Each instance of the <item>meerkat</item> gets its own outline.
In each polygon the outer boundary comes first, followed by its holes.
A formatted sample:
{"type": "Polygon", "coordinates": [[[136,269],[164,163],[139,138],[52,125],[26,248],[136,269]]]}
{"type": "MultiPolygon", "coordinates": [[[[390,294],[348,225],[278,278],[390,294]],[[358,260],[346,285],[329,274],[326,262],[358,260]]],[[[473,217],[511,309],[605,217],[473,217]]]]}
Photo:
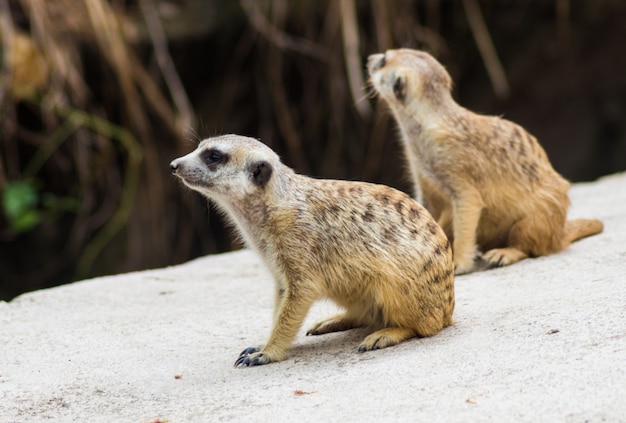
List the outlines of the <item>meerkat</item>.
{"type": "Polygon", "coordinates": [[[389,347],[410,338],[431,336],[452,323],[454,304],[454,272],[451,245],[428,211],[407,195],[390,187],[368,183],[315,179],[297,174],[283,163],[270,148],[254,139],[233,134],[203,140],[195,151],[171,162],[171,171],[187,186],[203,195],[216,204],[238,230],[246,244],[258,252],[274,277],[276,284],[273,329],[266,344],[261,348],[252,347],[243,350],[234,366],[253,366],[283,360],[312,303],[323,298],[330,299],[346,311],[318,322],[308,330],[307,335],[317,335],[365,326],[375,329],[358,347],[359,352],[389,347]]]}
{"type": "Polygon", "coordinates": [[[452,242],[456,275],[476,270],[482,257],[488,267],[509,265],[525,258],[551,254],[564,250],[572,241],[603,231],[603,224],[599,220],[587,219],[566,220],[569,182],[553,169],[545,152],[535,138],[519,125],[502,118],[476,114],[458,105],[451,96],[452,79],[443,66],[429,54],[411,49],[399,49],[369,56],[367,65],[371,83],[375,91],[389,105],[401,131],[404,149],[414,181],[416,199],[428,209],[452,242]]]}

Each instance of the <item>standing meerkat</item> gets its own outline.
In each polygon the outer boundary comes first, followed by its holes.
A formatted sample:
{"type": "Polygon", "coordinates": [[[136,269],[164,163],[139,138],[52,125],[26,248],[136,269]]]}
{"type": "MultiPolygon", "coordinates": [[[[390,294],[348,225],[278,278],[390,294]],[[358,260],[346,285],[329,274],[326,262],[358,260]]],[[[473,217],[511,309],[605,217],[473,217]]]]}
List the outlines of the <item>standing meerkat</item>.
{"type": "Polygon", "coordinates": [[[414,180],[417,200],[426,206],[441,226],[453,244],[455,272],[459,274],[475,270],[475,260],[482,251],[482,257],[490,267],[511,264],[525,258],[552,254],[565,249],[572,241],[601,232],[604,226],[599,220],[581,219],[566,221],[569,183],[552,168],[545,152],[534,137],[517,124],[501,118],[476,114],[458,105],[451,96],[451,78],[442,65],[427,53],[409,49],[399,49],[369,56],[368,69],[373,87],[390,107],[401,130],[404,148],[414,180]]]}
{"type": "Polygon", "coordinates": [[[283,164],[272,150],[257,140],[235,135],[226,135],[203,140],[195,151],[171,162],[171,170],[185,185],[212,200],[234,224],[247,244],[259,253],[273,275],[276,283],[274,322],[270,337],[263,348],[246,348],[236,361],[235,366],[252,366],[283,360],[312,303],[326,297],[344,308],[345,312],[319,322],[309,329],[307,335],[318,335],[367,325],[375,329],[359,346],[360,352],[392,346],[412,337],[433,335],[451,323],[454,306],[453,265],[451,246],[444,233],[424,208],[404,193],[385,186],[366,183],[315,179],[297,174],[283,164]]]}

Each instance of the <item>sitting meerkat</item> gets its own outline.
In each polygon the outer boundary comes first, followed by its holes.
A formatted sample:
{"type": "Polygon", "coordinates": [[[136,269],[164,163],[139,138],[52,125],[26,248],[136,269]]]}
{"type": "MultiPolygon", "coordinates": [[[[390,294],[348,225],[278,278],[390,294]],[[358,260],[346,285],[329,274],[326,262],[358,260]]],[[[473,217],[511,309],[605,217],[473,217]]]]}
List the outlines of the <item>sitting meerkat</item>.
{"type": "Polygon", "coordinates": [[[321,321],[310,328],[307,335],[317,335],[364,326],[375,329],[359,346],[359,352],[389,347],[412,337],[433,335],[452,323],[454,304],[454,272],[451,247],[444,233],[424,208],[407,195],[390,187],[367,183],[315,179],[299,175],[283,164],[272,150],[257,140],[235,135],[226,135],[203,140],[195,151],[171,162],[172,173],[183,181],[185,185],[212,200],[234,224],[247,244],[259,253],[276,281],[274,323],[270,337],[263,348],[246,348],[236,361],[235,366],[253,366],[283,360],[312,303],[326,297],[344,308],[345,312],[321,321]]]}
{"type": "Polygon", "coordinates": [[[372,86],[389,106],[401,130],[405,154],[408,160],[414,181],[416,199],[428,208],[453,244],[455,272],[460,274],[476,270],[475,260],[482,251],[482,257],[490,267],[508,265],[525,258],[552,254],[565,249],[572,241],[601,232],[604,226],[599,220],[581,219],[566,221],[569,183],[553,169],[545,152],[534,137],[517,124],[501,118],[476,114],[458,105],[451,96],[451,78],[442,65],[427,53],[409,49],[400,49],[370,56],[367,64],[372,86]]]}

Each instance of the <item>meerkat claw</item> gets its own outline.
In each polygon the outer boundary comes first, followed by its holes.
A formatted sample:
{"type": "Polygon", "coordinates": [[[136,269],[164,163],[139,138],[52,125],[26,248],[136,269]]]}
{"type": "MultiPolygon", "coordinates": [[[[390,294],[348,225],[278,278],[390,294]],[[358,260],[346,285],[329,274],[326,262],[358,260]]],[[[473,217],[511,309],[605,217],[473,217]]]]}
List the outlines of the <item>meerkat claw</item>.
{"type": "Polygon", "coordinates": [[[380,349],[385,347],[378,346],[376,342],[375,344],[369,347],[363,344],[360,345],[357,352],[359,353],[363,353],[363,352],[379,350],[380,349]]]}
{"type": "Polygon", "coordinates": [[[240,353],[240,357],[248,356],[249,355],[260,351],[260,348],[256,347],[249,347],[245,349],[240,353]]]}
{"type": "Polygon", "coordinates": [[[244,367],[249,365],[250,360],[248,356],[240,356],[236,361],[234,364],[234,367],[244,367]]]}
{"type": "Polygon", "coordinates": [[[267,364],[271,362],[270,358],[265,354],[259,353],[255,353],[252,355],[243,355],[238,358],[235,363],[233,367],[249,367],[259,365],[263,365],[267,364]]]}
{"type": "Polygon", "coordinates": [[[261,348],[257,347],[250,347],[245,349],[241,352],[239,358],[235,361],[234,367],[249,367],[259,365],[269,364],[272,360],[267,354],[260,353],[261,348]]]}

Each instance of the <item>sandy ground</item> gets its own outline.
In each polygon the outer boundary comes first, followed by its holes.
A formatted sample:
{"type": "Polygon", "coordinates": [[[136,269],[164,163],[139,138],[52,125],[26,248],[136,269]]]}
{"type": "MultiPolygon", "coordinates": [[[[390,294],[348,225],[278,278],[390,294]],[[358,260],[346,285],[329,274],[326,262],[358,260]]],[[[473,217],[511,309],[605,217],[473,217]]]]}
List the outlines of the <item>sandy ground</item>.
{"type": "Polygon", "coordinates": [[[335,310],[331,303],[319,303],[312,309],[286,361],[253,368],[233,368],[233,364],[242,348],[263,343],[270,332],[274,284],[255,253],[248,251],[206,257],[175,267],[101,278],[23,295],[10,303],[0,302],[0,422],[91,422],[325,421],[500,422],[515,421],[542,422],[626,422],[626,173],[572,187],[570,217],[597,217],[605,221],[605,233],[578,242],[559,255],[524,261],[508,267],[456,278],[456,324],[431,338],[414,339],[392,348],[360,354],[355,350],[368,331],[362,329],[316,337],[304,337],[307,325],[335,310]]]}

